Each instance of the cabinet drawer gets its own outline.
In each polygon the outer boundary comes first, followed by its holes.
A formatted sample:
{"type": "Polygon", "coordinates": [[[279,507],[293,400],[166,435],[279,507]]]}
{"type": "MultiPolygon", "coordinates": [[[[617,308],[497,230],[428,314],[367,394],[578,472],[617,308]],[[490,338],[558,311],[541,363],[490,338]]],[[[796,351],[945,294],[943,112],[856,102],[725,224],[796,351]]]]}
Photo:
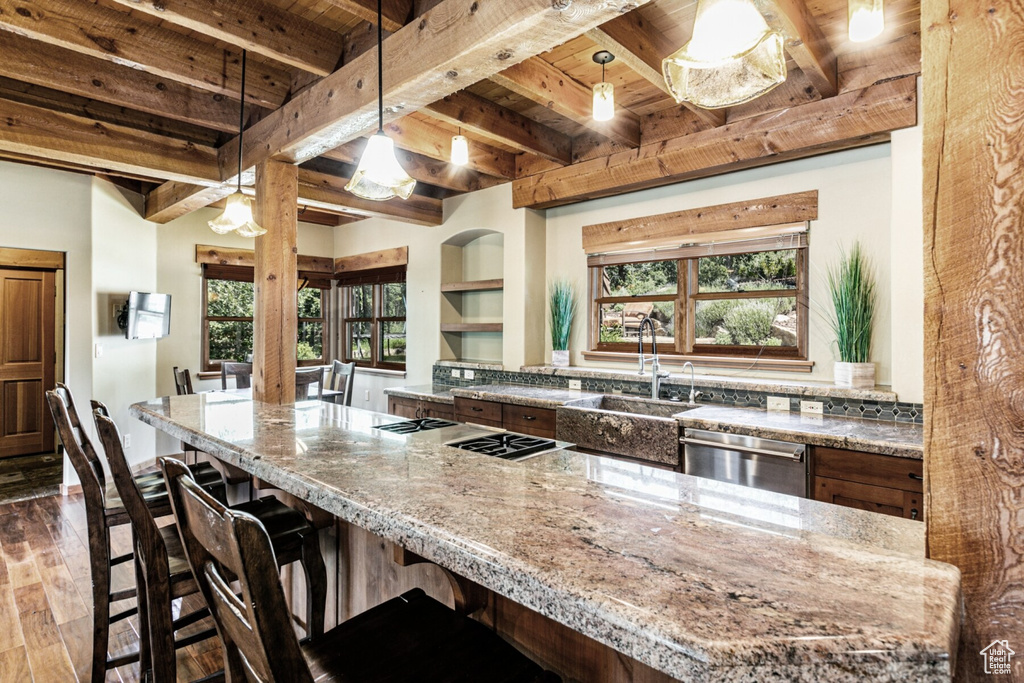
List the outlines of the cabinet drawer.
{"type": "Polygon", "coordinates": [[[906,492],[896,489],[822,477],[815,477],[815,486],[814,499],[824,502],[899,517],[904,516],[904,496],[906,492]]]}
{"type": "Polygon", "coordinates": [[[825,477],[919,493],[923,493],[923,461],[883,455],[820,447],[815,447],[814,452],[814,476],[825,477]]]}
{"type": "Polygon", "coordinates": [[[389,397],[389,406],[388,410],[389,414],[401,417],[412,419],[419,417],[418,411],[419,401],[402,397],[389,397]]]}
{"type": "Polygon", "coordinates": [[[465,422],[475,422],[500,427],[502,426],[502,405],[498,403],[460,397],[455,397],[454,411],[459,420],[465,422]]]}
{"type": "Polygon", "coordinates": [[[503,404],[502,409],[503,421],[507,429],[515,431],[522,431],[521,426],[553,433],[555,429],[555,411],[551,409],[540,408],[507,404],[503,404]]]}
{"type": "Polygon", "coordinates": [[[421,412],[424,417],[447,420],[455,420],[455,415],[453,406],[446,404],[427,401],[421,401],[421,412]]]}

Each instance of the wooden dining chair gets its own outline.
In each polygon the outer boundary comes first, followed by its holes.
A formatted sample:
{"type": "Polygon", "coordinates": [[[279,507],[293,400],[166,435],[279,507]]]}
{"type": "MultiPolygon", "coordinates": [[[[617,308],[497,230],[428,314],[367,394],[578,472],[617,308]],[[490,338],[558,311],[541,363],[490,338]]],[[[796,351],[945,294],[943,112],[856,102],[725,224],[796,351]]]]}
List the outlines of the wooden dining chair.
{"type": "Polygon", "coordinates": [[[189,369],[181,369],[177,366],[173,366],[173,372],[177,395],[190,395],[194,393],[189,369]]]}
{"type": "MultiPolygon", "coordinates": [[[[247,472],[230,464],[215,459],[212,465],[222,473],[228,484],[235,485],[245,483],[251,486],[251,481],[247,472]]],[[[173,369],[177,395],[190,395],[194,394],[190,373],[188,369],[179,370],[176,365],[173,369]]],[[[188,453],[193,452],[193,462],[198,464],[200,448],[181,440],[181,445],[186,464],[188,463],[188,453]]],[[[226,389],[226,378],[224,374],[222,364],[222,384],[226,389]]],[[[251,489],[248,497],[252,497],[251,489]]]]}
{"type": "Polygon", "coordinates": [[[331,381],[328,387],[329,390],[342,392],[341,400],[334,400],[339,405],[351,406],[355,370],[356,366],[355,362],[343,363],[338,360],[334,360],[332,366],[331,377],[331,381]]]}
{"type": "Polygon", "coordinates": [[[228,681],[258,680],[300,682],[327,681],[450,683],[460,682],[519,683],[559,680],[528,659],[486,626],[452,610],[417,588],[366,611],[317,638],[301,645],[290,627],[284,591],[276,572],[267,531],[255,517],[227,508],[196,485],[181,465],[168,462],[164,469],[172,492],[173,506],[188,560],[209,606],[222,639],[225,671],[228,681]],[[236,576],[242,590],[239,596],[230,586],[236,576]]]}
{"type": "Polygon", "coordinates": [[[296,370],[296,400],[308,400],[310,388],[314,384],[316,387],[316,400],[322,400],[323,396],[324,372],[323,368],[317,367],[311,368],[300,368],[296,370]]]}
{"type": "Polygon", "coordinates": [[[223,361],[221,364],[221,378],[222,390],[228,390],[228,378],[233,377],[235,381],[235,389],[242,389],[251,388],[251,377],[253,364],[250,362],[233,362],[223,361]]]}

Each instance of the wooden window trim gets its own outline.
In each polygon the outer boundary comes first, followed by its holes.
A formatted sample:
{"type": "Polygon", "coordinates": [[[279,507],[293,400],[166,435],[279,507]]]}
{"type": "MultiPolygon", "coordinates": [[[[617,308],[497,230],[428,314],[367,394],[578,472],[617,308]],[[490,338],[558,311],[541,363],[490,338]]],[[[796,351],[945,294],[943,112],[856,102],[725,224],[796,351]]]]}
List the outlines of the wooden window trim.
{"type": "MultiPolygon", "coordinates": [[[[346,362],[353,362],[359,367],[371,369],[390,370],[405,372],[406,363],[382,362],[379,357],[379,347],[382,322],[407,322],[407,317],[381,316],[383,305],[383,287],[389,284],[405,284],[405,276],[404,272],[392,274],[392,279],[380,282],[358,282],[350,281],[339,288],[342,299],[341,354],[346,362]],[[370,362],[350,357],[351,349],[348,340],[349,325],[353,323],[370,323],[370,362]],[[371,286],[371,317],[349,317],[351,302],[349,288],[357,286],[371,286]]],[[[408,329],[407,331],[407,349],[408,347],[408,329]]]]}

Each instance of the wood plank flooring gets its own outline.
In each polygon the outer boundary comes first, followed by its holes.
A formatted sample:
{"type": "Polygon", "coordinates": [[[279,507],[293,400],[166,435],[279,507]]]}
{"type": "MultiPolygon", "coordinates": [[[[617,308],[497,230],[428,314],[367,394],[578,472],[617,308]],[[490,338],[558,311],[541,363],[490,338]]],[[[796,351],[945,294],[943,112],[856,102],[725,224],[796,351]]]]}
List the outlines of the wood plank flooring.
{"type": "MultiPolygon", "coordinates": [[[[0,505],[0,681],[48,683],[88,680],[92,633],[92,611],[85,509],[81,496],[63,497],[56,495],[0,505]]],[[[178,679],[184,681],[197,679],[222,669],[219,640],[212,638],[178,651],[178,679]]],[[[138,646],[138,625],[135,617],[114,624],[111,629],[110,652],[114,656],[136,650],[138,646]]],[[[107,681],[135,681],[140,679],[138,664],[131,664],[108,672],[107,681]]],[[[114,589],[130,586],[134,582],[130,562],[114,568],[114,589]]],[[[116,554],[130,549],[130,533],[126,525],[115,529],[113,540],[116,554]]],[[[200,598],[196,594],[175,605],[176,610],[192,611],[200,598]]],[[[203,621],[183,633],[209,628],[210,621],[203,621]]],[[[115,613],[132,605],[131,600],[113,605],[115,613]]]]}

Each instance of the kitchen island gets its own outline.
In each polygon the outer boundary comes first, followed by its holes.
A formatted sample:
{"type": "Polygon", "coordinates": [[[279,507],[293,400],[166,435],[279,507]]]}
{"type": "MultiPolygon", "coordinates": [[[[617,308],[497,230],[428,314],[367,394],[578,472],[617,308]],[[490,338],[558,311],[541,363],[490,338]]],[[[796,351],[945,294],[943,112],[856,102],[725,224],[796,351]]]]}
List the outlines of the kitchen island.
{"type": "Polygon", "coordinates": [[[598,644],[641,664],[649,680],[770,681],[949,680],[957,642],[960,607],[959,573],[954,567],[924,559],[923,530],[913,522],[725,484],[566,450],[515,463],[373,429],[374,425],[399,421],[396,417],[317,402],[275,407],[222,393],[161,398],[131,406],[133,416],[239,467],[359,529],[436,564],[492,592],[483,620],[568,679],[574,672],[560,670],[559,638],[537,639],[507,623],[510,613],[528,611],[585,638],[595,658],[598,644]]]}

